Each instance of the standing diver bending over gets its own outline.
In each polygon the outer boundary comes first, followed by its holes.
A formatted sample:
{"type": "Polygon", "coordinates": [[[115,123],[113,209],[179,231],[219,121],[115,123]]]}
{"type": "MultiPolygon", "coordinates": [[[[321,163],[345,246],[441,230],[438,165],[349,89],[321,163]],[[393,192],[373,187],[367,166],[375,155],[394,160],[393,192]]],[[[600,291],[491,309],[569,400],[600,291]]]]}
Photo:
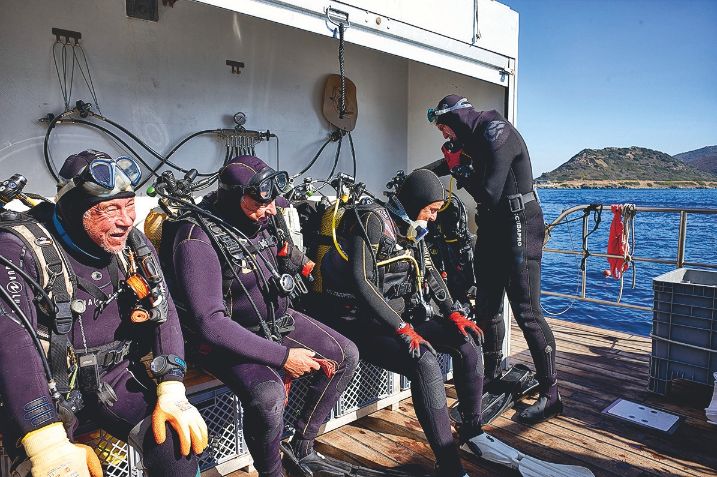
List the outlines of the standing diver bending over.
{"type": "Polygon", "coordinates": [[[464,477],[466,473],[460,461],[457,445],[452,435],[442,374],[434,349],[451,354],[454,360],[454,379],[459,398],[463,423],[459,429],[460,439],[465,442],[482,433],[480,419],[483,382],[483,366],[481,348],[481,331],[454,303],[442,278],[434,267],[422,237],[426,234],[427,221],[433,221],[444,200],[444,188],[437,176],[428,170],[418,170],[408,176],[393,199],[384,207],[375,203],[345,212],[337,232],[339,248],[333,247],[322,260],[321,271],[325,288],[323,320],[353,340],[359,348],[362,359],[378,366],[409,377],[416,414],[436,457],[437,475],[443,477],[464,477]]]}
{"type": "Polygon", "coordinates": [[[164,222],[161,251],[164,265],[172,269],[166,273],[173,278],[173,293],[186,309],[183,318],[191,331],[189,343],[199,351],[201,365],[227,385],[240,399],[243,409],[244,435],[255,465],[261,477],[280,477],[284,475],[280,455],[280,443],[284,427],[283,416],[286,393],[282,376],[293,379],[309,373],[314,373],[303,408],[299,413],[291,449],[285,449],[301,472],[309,476],[325,471],[330,475],[344,475],[331,465],[333,460],[314,452],[314,440],[338,398],[350,381],[358,362],[358,351],[353,343],[335,331],[290,307],[291,282],[308,275],[313,265],[291,241],[277,214],[277,207],[287,203],[278,195],[288,184],[288,175],[284,171],[276,172],[257,157],[241,156],[231,160],[220,172],[218,192],[206,197],[200,206],[215,218],[199,214],[176,223],[164,222]]]}
{"type": "Polygon", "coordinates": [[[496,111],[476,111],[466,98],[451,94],[440,101],[436,109],[428,109],[428,118],[449,141],[442,148],[445,158],[425,166],[440,176],[452,174],[477,202],[478,237],[475,250],[475,263],[477,283],[477,298],[476,309],[478,321],[485,331],[486,361],[486,379],[492,379],[499,373],[505,329],[500,311],[504,289],[517,322],[524,334],[535,365],[540,394],[538,401],[521,412],[518,417],[525,423],[541,422],[562,412],[563,406],[557,387],[557,374],[555,366],[555,338],[541,311],[540,298],[541,263],[544,234],[543,213],[533,186],[532,168],[526,145],[518,131],[496,111]]]}
{"type": "Polygon", "coordinates": [[[90,150],[68,157],[60,171],[61,180],[56,204],[42,202],[24,215],[4,210],[0,216],[0,289],[12,291],[12,302],[0,293],[0,396],[3,402],[0,419],[5,448],[13,457],[25,450],[33,477],[100,477],[103,472],[93,450],[70,443],[79,421],[89,419],[119,439],[128,440],[141,452],[144,466],[150,477],[193,477],[200,472],[193,453],[199,453],[207,446],[207,428],[197,409],[186,400],[184,385],[184,345],[177,313],[159,270],[158,259],[149,241],[135,228],[134,188],[142,178],[138,164],[126,156],[115,160],[103,152],[90,150]],[[23,322],[36,329],[40,337],[49,340],[49,364],[46,368],[23,322]],[[151,350],[156,355],[151,367],[160,385],[150,380],[140,359],[151,350]],[[57,394],[48,392],[47,371],[57,384],[57,394]]]}

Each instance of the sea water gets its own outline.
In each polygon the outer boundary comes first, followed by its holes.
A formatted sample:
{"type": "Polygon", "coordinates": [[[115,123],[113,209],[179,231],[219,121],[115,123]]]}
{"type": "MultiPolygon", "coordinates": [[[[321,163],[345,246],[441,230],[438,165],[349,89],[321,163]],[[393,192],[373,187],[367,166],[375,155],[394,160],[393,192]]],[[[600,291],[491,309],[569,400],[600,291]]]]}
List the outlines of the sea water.
{"type": "MultiPolygon", "coordinates": [[[[640,206],[683,208],[717,208],[717,190],[707,189],[540,189],[539,193],[546,221],[551,223],[562,211],[575,205],[596,203],[609,205],[630,203],[640,206]]],[[[650,334],[653,313],[543,295],[542,302],[545,315],[580,323],[642,335],[650,334]]],[[[632,252],[635,257],[650,257],[671,260],[676,260],[679,228],[679,213],[640,213],[635,218],[635,247],[632,252]]],[[[689,214],[687,221],[687,234],[685,261],[717,264],[717,215],[701,215],[689,214]]],[[[581,257],[552,253],[543,253],[542,290],[579,295],[581,279],[581,257]]],[[[674,265],[643,263],[635,264],[635,288],[632,287],[633,269],[626,271],[621,302],[651,307],[653,303],[652,278],[674,269],[674,265]]],[[[587,259],[587,297],[616,301],[620,287],[619,280],[604,277],[603,270],[608,268],[607,258],[591,257],[587,259]]],[[[555,227],[547,248],[582,250],[581,236],[582,222],[577,221],[555,227]]],[[[604,208],[598,229],[590,235],[588,245],[590,251],[606,253],[609,229],[613,214],[608,206],[604,208]]],[[[590,230],[594,223],[591,216],[589,223],[590,230]]],[[[570,216],[579,217],[581,212],[570,216]]]]}

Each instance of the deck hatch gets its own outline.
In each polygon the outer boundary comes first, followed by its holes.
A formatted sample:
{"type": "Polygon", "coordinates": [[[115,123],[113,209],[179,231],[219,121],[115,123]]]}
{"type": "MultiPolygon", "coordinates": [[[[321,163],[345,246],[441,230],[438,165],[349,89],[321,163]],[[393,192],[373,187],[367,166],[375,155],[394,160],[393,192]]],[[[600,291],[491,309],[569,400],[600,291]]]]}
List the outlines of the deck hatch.
{"type": "Polygon", "coordinates": [[[602,411],[603,413],[638,425],[670,434],[674,433],[681,419],[679,416],[656,409],[637,402],[630,401],[625,399],[619,398],[602,411]]]}

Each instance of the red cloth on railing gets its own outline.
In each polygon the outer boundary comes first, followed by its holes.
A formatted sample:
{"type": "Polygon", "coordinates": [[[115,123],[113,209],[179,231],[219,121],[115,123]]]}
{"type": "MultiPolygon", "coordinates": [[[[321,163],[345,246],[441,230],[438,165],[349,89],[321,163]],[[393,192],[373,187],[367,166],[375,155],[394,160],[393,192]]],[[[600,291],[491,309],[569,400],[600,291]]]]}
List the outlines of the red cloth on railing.
{"type": "MultiPolygon", "coordinates": [[[[617,255],[625,257],[629,251],[622,214],[622,205],[612,205],[611,209],[614,215],[611,223],[607,249],[607,253],[611,255],[617,255]]],[[[621,279],[622,275],[629,267],[629,262],[621,258],[608,258],[609,268],[603,272],[605,276],[611,276],[617,279],[621,279]]]]}

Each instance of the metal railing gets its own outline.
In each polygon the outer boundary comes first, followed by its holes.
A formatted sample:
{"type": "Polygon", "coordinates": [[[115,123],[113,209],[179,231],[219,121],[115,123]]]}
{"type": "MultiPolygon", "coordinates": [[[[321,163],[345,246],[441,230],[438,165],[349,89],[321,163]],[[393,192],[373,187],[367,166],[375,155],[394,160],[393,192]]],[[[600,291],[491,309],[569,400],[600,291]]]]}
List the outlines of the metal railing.
{"type": "Polygon", "coordinates": [[[687,236],[687,220],[688,214],[703,215],[717,215],[717,209],[683,208],[632,206],[633,213],[666,213],[679,214],[679,228],[676,259],[664,259],[660,258],[616,255],[589,251],[588,245],[590,232],[589,219],[592,213],[602,213],[603,209],[610,210],[610,205],[594,204],[575,206],[565,210],[552,222],[546,226],[546,241],[543,248],[543,252],[582,256],[580,295],[547,291],[541,291],[543,295],[577,300],[604,305],[616,306],[644,311],[652,312],[654,308],[651,307],[620,302],[620,298],[616,301],[587,297],[587,258],[592,257],[623,259],[629,263],[634,262],[641,262],[671,265],[680,268],[686,266],[717,269],[717,264],[685,261],[685,247],[687,236]],[[582,213],[582,250],[571,250],[551,248],[546,246],[550,239],[549,234],[552,229],[562,223],[569,221],[568,217],[577,213],[582,213]]]}

